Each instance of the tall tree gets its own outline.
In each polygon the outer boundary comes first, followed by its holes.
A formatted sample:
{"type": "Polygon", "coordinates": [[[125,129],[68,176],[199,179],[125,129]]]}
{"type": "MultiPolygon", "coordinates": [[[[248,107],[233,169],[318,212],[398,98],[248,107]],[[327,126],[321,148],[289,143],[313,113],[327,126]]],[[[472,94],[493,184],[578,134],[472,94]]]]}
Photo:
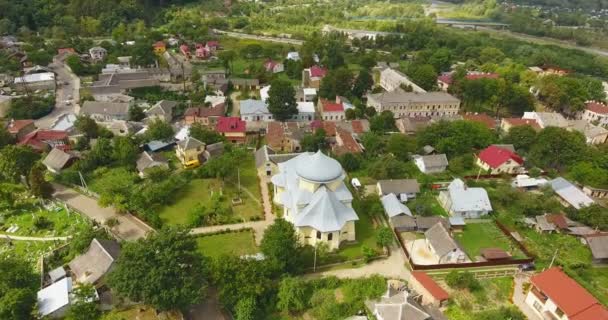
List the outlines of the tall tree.
{"type": "Polygon", "coordinates": [[[5,257],[0,260],[0,289],[0,318],[5,319],[30,319],[32,311],[35,305],[36,301],[37,279],[39,278],[32,269],[28,261],[12,257],[5,257]]]}
{"type": "Polygon", "coordinates": [[[44,176],[45,168],[42,164],[38,163],[31,168],[29,175],[28,180],[30,187],[31,192],[34,196],[43,198],[45,199],[50,198],[53,192],[53,187],[49,182],[45,180],[44,176]]]}
{"type": "Polygon", "coordinates": [[[161,141],[172,139],[174,135],[174,131],[171,125],[159,119],[156,119],[150,123],[146,132],[146,138],[148,141],[157,140],[163,140],[161,141]]]}
{"type": "Polygon", "coordinates": [[[66,320],[94,320],[99,319],[101,315],[101,311],[97,307],[95,300],[96,296],[95,288],[91,285],[83,284],[74,289],[74,295],[75,299],[67,313],[66,320]]]}
{"type": "Polygon", "coordinates": [[[281,79],[276,79],[271,82],[271,86],[269,91],[268,106],[269,111],[273,114],[274,119],[280,121],[284,121],[289,119],[298,113],[297,104],[295,96],[295,90],[289,81],[281,79]]]}
{"type": "Polygon", "coordinates": [[[77,117],[74,126],[78,132],[84,135],[89,138],[93,138],[93,139],[98,137],[99,129],[98,125],[97,125],[96,121],[86,115],[81,115],[77,117]]]}
{"type": "Polygon", "coordinates": [[[391,111],[385,110],[380,113],[373,116],[370,120],[370,130],[374,132],[378,132],[382,133],[385,132],[396,131],[396,126],[395,122],[394,115],[391,111]]]}
{"type": "Polygon", "coordinates": [[[537,134],[536,130],[532,127],[528,125],[518,126],[510,129],[508,133],[503,137],[503,142],[509,144],[513,144],[516,149],[521,152],[528,152],[537,139],[537,134]]]}
{"type": "Polygon", "coordinates": [[[160,232],[151,234],[145,239],[132,243],[127,243],[122,250],[114,271],[110,274],[109,281],[110,286],[120,295],[136,301],[151,305],[160,310],[186,310],[190,306],[199,302],[203,295],[207,283],[205,273],[204,259],[198,251],[196,242],[187,230],[165,229],[160,232]]]}
{"type": "Polygon", "coordinates": [[[313,134],[307,133],[302,137],[301,144],[302,150],[310,152],[315,152],[319,150],[324,150],[327,148],[326,133],[324,129],[317,129],[313,134]]]}
{"type": "Polygon", "coordinates": [[[125,166],[129,166],[133,167],[137,159],[139,153],[139,149],[137,145],[131,138],[122,136],[114,137],[114,144],[113,148],[112,157],[119,165],[125,166]]]}
{"type": "Polygon", "coordinates": [[[298,312],[304,310],[307,306],[307,288],[306,284],[303,280],[293,277],[284,277],[279,284],[277,308],[285,312],[298,312]]]}
{"type": "Polygon", "coordinates": [[[211,144],[224,141],[226,139],[222,135],[213,130],[211,130],[199,123],[194,123],[196,124],[191,125],[189,133],[190,133],[190,136],[203,142],[206,144],[211,144]]]}
{"type": "Polygon", "coordinates": [[[372,88],[374,81],[373,83],[373,78],[371,74],[366,70],[361,70],[363,71],[360,71],[354,83],[352,90],[353,95],[359,98],[362,98],[364,94],[372,88]]]}
{"type": "Polygon", "coordinates": [[[27,176],[32,167],[39,157],[31,148],[24,146],[20,146],[8,145],[0,150],[0,177],[6,180],[14,182],[18,182],[21,176],[27,176]]]}
{"type": "Polygon", "coordinates": [[[264,234],[260,248],[269,261],[277,266],[279,271],[294,274],[300,272],[302,267],[301,258],[301,247],[298,236],[292,224],[282,219],[276,219],[274,223],[268,227],[264,234]]]}
{"type": "Polygon", "coordinates": [[[586,156],[587,151],[587,147],[584,136],[578,132],[570,132],[565,129],[554,127],[547,127],[539,133],[533,146],[531,147],[529,157],[532,163],[542,168],[552,168],[561,170],[568,166],[572,165],[586,156]]]}

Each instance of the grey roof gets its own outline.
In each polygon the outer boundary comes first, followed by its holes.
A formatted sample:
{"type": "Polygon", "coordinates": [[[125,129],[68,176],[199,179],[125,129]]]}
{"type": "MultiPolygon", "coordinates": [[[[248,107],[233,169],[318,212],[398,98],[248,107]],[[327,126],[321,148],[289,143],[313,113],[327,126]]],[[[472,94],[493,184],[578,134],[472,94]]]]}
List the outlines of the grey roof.
{"type": "Polygon", "coordinates": [[[160,154],[154,153],[149,153],[145,151],[140,154],[140,155],[136,163],[137,170],[140,172],[144,172],[146,169],[154,167],[161,166],[168,167],[168,163],[167,159],[160,154]]]}
{"type": "Polygon", "coordinates": [[[259,79],[255,79],[237,78],[229,78],[229,80],[232,84],[240,86],[246,85],[244,86],[258,86],[259,84],[259,79]]]}
{"type": "Polygon", "coordinates": [[[68,163],[71,158],[72,160],[72,155],[69,154],[57,148],[53,148],[45,158],[43,161],[43,164],[57,171],[63,169],[68,163]]]}
{"type": "Polygon", "coordinates": [[[591,139],[595,138],[595,137],[604,135],[608,133],[608,130],[600,126],[597,126],[587,122],[586,120],[581,119],[577,120],[570,120],[570,127],[575,130],[581,132],[586,138],[591,139]]]}
{"type": "Polygon", "coordinates": [[[416,179],[392,179],[388,180],[379,180],[378,183],[384,196],[388,194],[393,193],[397,195],[404,193],[420,193],[420,187],[416,179]]]}
{"type": "Polygon", "coordinates": [[[359,219],[354,209],[345,205],[337,199],[333,192],[328,191],[327,187],[321,186],[313,195],[309,203],[300,213],[295,220],[295,225],[298,227],[308,226],[322,232],[340,231],[348,221],[355,221],[359,219]]]}
{"type": "Polygon", "coordinates": [[[145,112],[149,115],[166,115],[170,117],[171,117],[173,112],[173,108],[177,107],[178,102],[174,101],[164,100],[162,100],[158,102],[151,108],[145,112]]]}
{"type": "Polygon", "coordinates": [[[175,141],[169,140],[171,141],[167,141],[153,140],[144,145],[146,149],[152,152],[155,152],[171,146],[175,145],[175,141]]]}
{"type": "Polygon", "coordinates": [[[438,154],[434,155],[428,155],[420,156],[426,168],[437,167],[443,167],[448,166],[448,160],[446,155],[444,154],[438,154]]]}
{"type": "Polygon", "coordinates": [[[265,102],[261,100],[255,100],[250,99],[246,100],[241,100],[239,103],[240,112],[241,116],[245,115],[268,114],[269,112],[268,108],[265,102]]]}
{"type": "Polygon", "coordinates": [[[431,153],[435,152],[435,150],[432,146],[428,145],[425,145],[423,148],[424,153],[427,155],[431,154],[431,153]]]}
{"type": "Polygon", "coordinates": [[[567,180],[561,177],[557,178],[549,182],[553,190],[563,199],[571,205],[576,209],[579,209],[586,206],[592,205],[595,202],[581,190],[573,184],[567,180]]]}
{"type": "Polygon", "coordinates": [[[120,254],[120,247],[117,242],[110,240],[99,240],[95,238],[91,243],[86,253],[78,256],[69,263],[69,267],[77,282],[94,284],[109,271],[113,264],[120,254]]]}
{"type": "Polygon", "coordinates": [[[390,193],[380,198],[385,211],[389,218],[400,215],[405,215],[412,216],[412,214],[408,207],[404,205],[399,201],[394,193],[390,193]]]}
{"type": "Polygon", "coordinates": [[[575,236],[583,236],[587,235],[596,234],[597,230],[587,226],[577,226],[573,227],[569,227],[568,229],[568,233],[575,236]]]}
{"type": "Polygon", "coordinates": [[[85,101],[81,109],[80,113],[87,115],[99,114],[114,115],[127,115],[129,108],[129,103],[102,102],[98,101],[85,101]]]}
{"type": "Polygon", "coordinates": [[[222,154],[224,150],[224,143],[222,142],[216,142],[218,143],[211,144],[206,146],[205,151],[205,152],[207,159],[214,157],[216,157],[222,154]]]}
{"type": "Polygon", "coordinates": [[[66,277],[67,274],[66,273],[65,269],[61,266],[48,272],[48,274],[50,278],[53,283],[61,279],[66,277]]]}
{"type": "Polygon", "coordinates": [[[444,217],[436,216],[430,216],[426,217],[422,216],[417,216],[416,219],[416,225],[418,230],[427,230],[429,229],[439,222],[440,223],[442,223],[445,227],[449,229],[450,227],[448,220],[444,217]]]}
{"type": "Polygon", "coordinates": [[[266,145],[264,145],[258,149],[255,154],[255,160],[257,168],[261,167],[267,161],[273,162],[273,163],[277,164],[285,162],[294,158],[302,153],[299,153],[277,154],[273,149],[266,145]]]}
{"type": "Polygon", "coordinates": [[[205,146],[205,144],[199,140],[190,136],[185,139],[177,143],[180,149],[185,150],[190,150],[200,148],[205,146]]]}
{"type": "Polygon", "coordinates": [[[425,237],[430,243],[434,250],[437,255],[441,257],[448,253],[453,251],[459,249],[458,245],[449,233],[444,224],[438,222],[425,232],[425,237]]]}
{"type": "Polygon", "coordinates": [[[449,217],[449,224],[452,226],[463,226],[467,223],[465,223],[465,219],[462,217],[456,216],[452,216],[454,217],[449,217]]]}
{"type": "Polygon", "coordinates": [[[482,188],[473,188],[467,187],[461,179],[455,179],[450,184],[447,191],[451,200],[451,205],[450,209],[456,212],[483,211],[492,211],[492,207],[486,190],[482,188]]]}
{"type": "Polygon", "coordinates": [[[411,297],[407,291],[400,291],[389,297],[384,297],[379,301],[374,303],[374,312],[376,312],[385,320],[427,320],[431,318],[415,300],[411,297]]]}
{"type": "Polygon", "coordinates": [[[540,215],[535,217],[537,228],[538,226],[541,230],[542,231],[555,231],[556,227],[553,223],[548,222],[545,215],[540,215]]]}
{"type": "Polygon", "coordinates": [[[413,230],[417,228],[416,219],[416,218],[406,215],[398,215],[390,218],[391,223],[395,229],[411,229],[413,230]]]}
{"type": "Polygon", "coordinates": [[[608,259],[608,234],[604,234],[602,235],[598,235],[590,236],[586,237],[587,244],[591,250],[594,259],[608,259]]]}
{"type": "Polygon", "coordinates": [[[313,154],[302,154],[295,168],[297,173],[302,178],[314,182],[329,182],[341,178],[343,175],[343,171],[342,167],[338,161],[325,155],[320,150],[313,154]]]}
{"type": "Polygon", "coordinates": [[[406,102],[411,103],[460,103],[459,99],[445,92],[426,92],[422,93],[414,92],[405,92],[399,90],[395,91],[368,95],[368,98],[372,99],[381,104],[393,104],[397,103],[401,104],[406,102]]]}

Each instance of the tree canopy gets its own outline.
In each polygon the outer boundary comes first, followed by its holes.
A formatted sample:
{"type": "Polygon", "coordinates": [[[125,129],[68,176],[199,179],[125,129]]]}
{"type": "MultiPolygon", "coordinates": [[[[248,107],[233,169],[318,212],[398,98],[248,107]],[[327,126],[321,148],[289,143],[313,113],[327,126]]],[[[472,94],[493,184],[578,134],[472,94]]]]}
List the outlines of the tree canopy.
{"type": "Polygon", "coordinates": [[[289,81],[281,79],[276,79],[271,82],[271,86],[269,90],[268,107],[269,111],[273,114],[274,119],[280,121],[284,121],[289,119],[298,113],[297,104],[295,97],[295,90],[289,81]]]}

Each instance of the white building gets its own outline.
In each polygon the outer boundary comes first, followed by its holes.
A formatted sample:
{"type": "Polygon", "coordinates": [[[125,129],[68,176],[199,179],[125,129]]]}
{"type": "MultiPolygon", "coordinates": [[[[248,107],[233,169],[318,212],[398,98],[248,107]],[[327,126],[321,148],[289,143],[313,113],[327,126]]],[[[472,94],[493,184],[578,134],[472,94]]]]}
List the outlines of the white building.
{"type": "Polygon", "coordinates": [[[271,87],[272,86],[268,85],[263,87],[260,89],[260,97],[262,101],[267,102],[269,98],[269,91],[271,87]]]}
{"type": "Polygon", "coordinates": [[[346,176],[339,162],[325,155],[320,151],[316,153],[303,153],[287,161],[278,164],[279,173],[271,178],[274,188],[274,202],[283,208],[283,217],[294,225],[302,243],[312,245],[322,242],[327,244],[330,250],[338,249],[342,241],[355,241],[355,221],[359,219],[351,204],[353,197],[344,182],[346,176]]]}
{"type": "Polygon", "coordinates": [[[38,313],[41,317],[60,318],[64,316],[69,308],[70,307],[72,290],[72,278],[64,278],[37,292],[38,309],[38,313]]]}
{"type": "Polygon", "coordinates": [[[289,52],[286,57],[287,60],[299,61],[301,59],[299,53],[296,51],[292,51],[294,52],[289,52]]]}
{"type": "Polygon", "coordinates": [[[413,92],[424,93],[427,91],[420,87],[412,81],[404,74],[400,71],[389,68],[383,70],[380,74],[380,86],[387,91],[393,91],[399,89],[402,85],[407,86],[411,86],[413,92]]]}
{"type": "Polygon", "coordinates": [[[310,121],[314,120],[315,116],[315,107],[313,102],[297,102],[297,104],[298,114],[293,116],[291,120],[302,121],[310,121]]]}
{"type": "Polygon", "coordinates": [[[437,154],[435,155],[424,155],[426,156],[415,155],[413,156],[414,164],[418,167],[421,172],[429,174],[430,173],[439,173],[445,171],[449,163],[446,154],[437,154]]]}
{"type": "Polygon", "coordinates": [[[582,119],[590,123],[596,123],[601,126],[608,126],[608,107],[606,104],[599,102],[591,101],[587,102],[585,110],[580,115],[582,119]]]}
{"type": "Polygon", "coordinates": [[[28,74],[21,77],[16,77],[13,82],[17,90],[24,91],[49,90],[55,90],[56,86],[55,78],[55,74],[51,72],[40,73],[28,74]]]}
{"type": "Polygon", "coordinates": [[[104,60],[107,55],[107,51],[105,48],[101,47],[94,47],[89,49],[89,54],[92,60],[95,61],[100,61],[104,60]]]}
{"type": "Polygon", "coordinates": [[[240,114],[241,120],[246,121],[273,121],[273,115],[269,111],[265,101],[248,99],[249,100],[242,100],[239,102],[240,114]]]}
{"type": "Polygon", "coordinates": [[[396,118],[405,117],[415,117],[424,116],[428,117],[443,116],[450,116],[457,115],[460,107],[460,100],[445,92],[429,92],[423,93],[394,91],[385,93],[371,94],[368,95],[367,107],[373,107],[378,113],[387,110],[392,112],[396,118]]]}
{"type": "Polygon", "coordinates": [[[461,179],[456,179],[451,182],[446,191],[441,191],[439,195],[439,201],[443,208],[451,215],[457,216],[470,219],[475,219],[486,215],[492,211],[492,207],[486,190],[482,188],[475,188],[467,187],[461,179]]]}

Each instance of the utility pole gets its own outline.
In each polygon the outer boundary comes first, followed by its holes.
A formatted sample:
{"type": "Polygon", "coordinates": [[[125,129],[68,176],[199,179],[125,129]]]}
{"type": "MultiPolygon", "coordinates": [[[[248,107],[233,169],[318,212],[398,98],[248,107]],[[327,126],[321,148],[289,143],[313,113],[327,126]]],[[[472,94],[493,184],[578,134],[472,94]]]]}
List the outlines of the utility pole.
{"type": "Polygon", "coordinates": [[[549,268],[551,268],[556,258],[558,251],[558,249],[556,249],[552,258],[551,262],[549,266],[549,268]]]}
{"type": "Polygon", "coordinates": [[[314,251],[313,268],[313,272],[316,272],[316,268],[317,252],[317,245],[315,242],[314,251]]]}
{"type": "Polygon", "coordinates": [[[88,194],[88,187],[84,178],[81,172],[82,171],[78,171],[81,184],[86,193],[88,194]]]}

